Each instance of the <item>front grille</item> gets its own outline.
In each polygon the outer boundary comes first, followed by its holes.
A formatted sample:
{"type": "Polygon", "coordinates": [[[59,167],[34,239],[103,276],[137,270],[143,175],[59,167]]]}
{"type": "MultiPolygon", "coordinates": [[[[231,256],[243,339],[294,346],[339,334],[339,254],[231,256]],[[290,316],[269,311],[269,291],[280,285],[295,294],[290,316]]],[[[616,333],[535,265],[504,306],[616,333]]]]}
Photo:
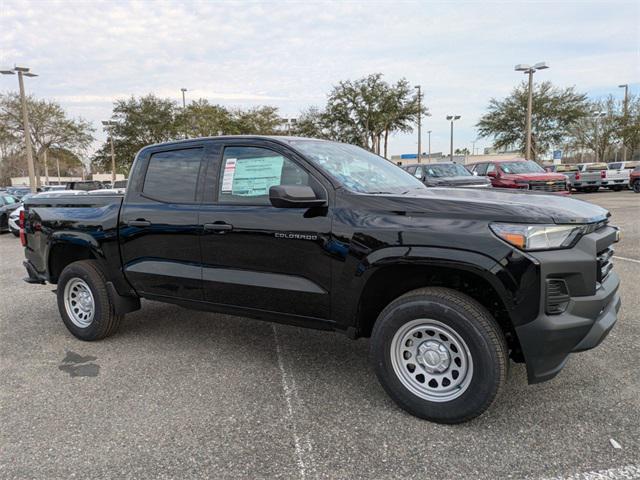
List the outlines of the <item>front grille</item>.
{"type": "Polygon", "coordinates": [[[597,272],[597,282],[602,283],[611,271],[613,267],[612,258],[614,251],[611,246],[606,249],[598,253],[597,260],[598,271],[597,272]]]}
{"type": "Polygon", "coordinates": [[[529,182],[529,189],[535,191],[558,192],[566,191],[566,182],[561,180],[557,181],[533,181],[529,182]]]}

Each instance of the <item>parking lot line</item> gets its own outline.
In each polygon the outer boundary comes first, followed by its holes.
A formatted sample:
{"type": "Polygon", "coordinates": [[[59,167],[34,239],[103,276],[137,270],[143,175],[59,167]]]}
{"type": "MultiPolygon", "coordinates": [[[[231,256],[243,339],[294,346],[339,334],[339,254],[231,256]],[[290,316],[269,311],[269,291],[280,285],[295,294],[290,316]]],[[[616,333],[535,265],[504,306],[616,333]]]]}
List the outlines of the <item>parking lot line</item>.
{"type": "Polygon", "coordinates": [[[640,479],[640,464],[634,465],[626,465],[626,466],[602,470],[583,472],[565,477],[561,476],[542,479],[545,480],[627,480],[640,479]]]}
{"type": "Polygon", "coordinates": [[[617,256],[614,255],[613,258],[615,259],[632,262],[635,263],[640,263],[640,260],[617,256]]]}
{"type": "MultiPolygon", "coordinates": [[[[274,335],[278,364],[281,375],[282,384],[287,410],[287,418],[291,426],[295,447],[296,459],[301,479],[306,478],[307,468],[304,459],[304,451],[301,445],[301,441],[294,415],[294,410],[293,406],[294,400],[294,396],[299,402],[295,381],[292,377],[290,384],[284,365],[284,362],[275,324],[271,324],[274,335]]],[[[306,448],[310,453],[311,447],[308,437],[306,439],[306,448]]]]}

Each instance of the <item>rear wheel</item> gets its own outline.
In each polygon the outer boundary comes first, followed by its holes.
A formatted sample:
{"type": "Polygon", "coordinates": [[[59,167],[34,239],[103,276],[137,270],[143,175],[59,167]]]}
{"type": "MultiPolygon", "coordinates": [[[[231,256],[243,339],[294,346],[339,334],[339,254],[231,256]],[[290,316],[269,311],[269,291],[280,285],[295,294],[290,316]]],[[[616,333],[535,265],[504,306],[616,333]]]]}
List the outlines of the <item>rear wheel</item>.
{"type": "Polygon", "coordinates": [[[504,337],[498,325],[482,305],[462,293],[444,288],[423,288],[408,293],[393,301],[379,316],[373,329],[371,341],[371,357],[378,379],[389,395],[399,406],[415,416],[440,423],[460,423],[471,419],[483,413],[493,402],[505,380],[507,367],[507,349],[504,337]]]}
{"type": "Polygon", "coordinates": [[[636,193],[640,193],[640,180],[636,180],[633,185],[633,191],[636,193]]]}
{"type": "Polygon", "coordinates": [[[65,325],[70,332],[79,339],[88,341],[99,340],[115,333],[119,326],[122,316],[115,313],[113,305],[107,291],[105,278],[96,261],[92,260],[85,260],[72,263],[65,268],[59,278],[57,290],[57,298],[59,311],[65,325]]]}

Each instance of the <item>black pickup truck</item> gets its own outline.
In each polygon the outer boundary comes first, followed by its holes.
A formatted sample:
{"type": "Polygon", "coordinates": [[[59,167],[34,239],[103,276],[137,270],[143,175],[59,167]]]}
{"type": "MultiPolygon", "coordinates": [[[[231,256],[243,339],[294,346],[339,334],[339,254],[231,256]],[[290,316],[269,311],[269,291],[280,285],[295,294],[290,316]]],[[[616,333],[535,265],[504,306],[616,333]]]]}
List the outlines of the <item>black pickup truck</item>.
{"type": "Polygon", "coordinates": [[[614,325],[620,305],[618,277],[611,267],[612,248],[620,231],[608,223],[608,211],[583,201],[532,192],[425,187],[418,179],[384,159],[355,146],[305,138],[244,136],[195,139],[144,147],[136,157],[125,194],[28,199],[20,225],[29,282],[57,284],[58,309],[68,330],[81,340],[98,340],[114,333],[125,314],[139,308],[141,298],[206,310],[341,332],[353,338],[370,337],[371,363],[384,389],[403,409],[422,418],[445,423],[465,422],[489,408],[505,381],[509,360],[526,363],[529,383],[549,380],[562,369],[570,353],[597,347],[614,325]]]}

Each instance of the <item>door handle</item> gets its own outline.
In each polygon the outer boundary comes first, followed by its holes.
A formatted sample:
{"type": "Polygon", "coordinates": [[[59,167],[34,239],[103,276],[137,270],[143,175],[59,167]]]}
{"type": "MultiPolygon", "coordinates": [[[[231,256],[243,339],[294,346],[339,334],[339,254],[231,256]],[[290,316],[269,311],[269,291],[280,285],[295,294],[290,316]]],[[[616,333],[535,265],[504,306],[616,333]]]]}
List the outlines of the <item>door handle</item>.
{"type": "Polygon", "coordinates": [[[229,231],[233,229],[233,225],[226,223],[205,223],[203,228],[207,231],[213,231],[220,232],[229,231]]]}
{"type": "Polygon", "coordinates": [[[137,220],[133,220],[127,221],[127,225],[133,227],[146,227],[151,226],[151,222],[143,219],[139,219],[137,220]]]}

